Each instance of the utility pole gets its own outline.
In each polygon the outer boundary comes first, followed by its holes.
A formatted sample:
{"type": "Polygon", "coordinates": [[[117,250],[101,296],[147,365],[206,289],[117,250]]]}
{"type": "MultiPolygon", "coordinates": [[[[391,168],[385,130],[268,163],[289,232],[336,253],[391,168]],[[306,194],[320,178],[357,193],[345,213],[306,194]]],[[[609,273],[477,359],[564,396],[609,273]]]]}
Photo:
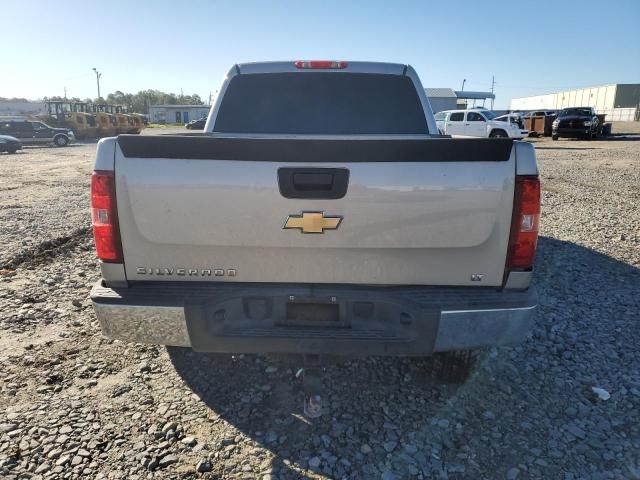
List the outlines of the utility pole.
{"type": "Polygon", "coordinates": [[[461,91],[464,91],[464,87],[466,82],[466,79],[463,79],[461,91]]]}
{"type": "Polygon", "coordinates": [[[491,104],[491,110],[493,110],[494,106],[494,93],[495,81],[495,77],[493,76],[492,75],[491,93],[492,93],[491,104]]]}
{"type": "Polygon", "coordinates": [[[100,91],[100,78],[102,74],[94,67],[93,70],[96,74],[97,84],[98,95],[98,99],[101,98],[100,91]]]}

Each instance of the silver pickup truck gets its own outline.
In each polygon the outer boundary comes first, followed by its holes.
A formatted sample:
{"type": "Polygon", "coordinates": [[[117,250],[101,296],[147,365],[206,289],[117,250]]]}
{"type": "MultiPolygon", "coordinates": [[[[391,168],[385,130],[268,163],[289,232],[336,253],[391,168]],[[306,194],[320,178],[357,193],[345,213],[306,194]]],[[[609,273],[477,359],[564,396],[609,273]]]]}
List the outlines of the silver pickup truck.
{"type": "Polygon", "coordinates": [[[123,135],[99,141],[92,183],[91,206],[95,240],[103,278],[92,288],[91,297],[104,335],[119,340],[189,347],[207,352],[385,355],[423,355],[521,341],[528,332],[538,298],[530,284],[537,239],[540,204],[539,181],[534,149],[530,144],[509,139],[455,139],[440,135],[421,82],[412,67],[400,64],[358,62],[294,61],[234,65],[225,79],[202,134],[146,136],[123,135]]]}

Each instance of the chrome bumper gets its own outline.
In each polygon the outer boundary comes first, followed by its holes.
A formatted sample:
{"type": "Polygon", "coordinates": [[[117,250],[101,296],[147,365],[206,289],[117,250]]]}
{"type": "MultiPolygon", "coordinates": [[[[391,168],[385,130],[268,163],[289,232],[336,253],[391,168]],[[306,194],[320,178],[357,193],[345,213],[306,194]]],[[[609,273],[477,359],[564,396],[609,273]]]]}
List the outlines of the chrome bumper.
{"type": "Polygon", "coordinates": [[[94,309],[104,335],[109,338],[133,342],[177,346],[191,346],[183,307],[175,306],[130,305],[104,304],[94,301],[94,309]]]}
{"type": "MultiPolygon", "coordinates": [[[[252,324],[249,329],[230,333],[213,327],[201,323],[207,321],[207,306],[194,307],[188,304],[194,301],[194,296],[185,293],[181,304],[174,298],[168,298],[160,292],[155,303],[149,295],[138,295],[133,299],[126,299],[129,289],[112,290],[99,283],[92,288],[91,297],[103,334],[109,338],[131,342],[191,347],[197,350],[236,353],[339,353],[395,355],[413,355],[444,351],[458,350],[513,343],[523,340],[530,330],[533,321],[537,298],[534,290],[504,293],[506,305],[492,309],[481,301],[476,293],[472,300],[465,298],[469,289],[461,289],[462,303],[478,305],[473,308],[443,308],[435,312],[428,300],[438,295],[438,289],[429,289],[426,308],[416,310],[415,287],[409,293],[400,295],[394,290],[392,297],[398,306],[403,304],[396,299],[406,298],[409,312],[425,312],[424,317],[415,314],[415,335],[385,337],[368,332],[363,336],[351,337],[343,330],[337,335],[324,333],[330,330],[277,329],[273,326],[260,324],[259,328],[252,324]],[[211,340],[206,338],[211,333],[211,340]]],[[[227,292],[219,304],[228,305],[245,295],[227,292]]],[[[288,292],[295,288],[269,286],[265,288],[288,292]]],[[[348,298],[348,292],[335,289],[341,293],[340,298],[348,298]]],[[[495,292],[487,292],[488,301],[496,297],[495,292]]],[[[452,289],[443,289],[450,298],[452,289]]],[[[158,285],[158,289],[169,289],[167,285],[158,285]]],[[[233,324],[236,318],[228,318],[227,322],[233,324]]],[[[386,311],[397,313],[386,305],[386,311]]],[[[441,297],[437,303],[446,303],[441,297]]],[[[190,288],[184,284],[180,289],[190,288]]],[[[199,304],[196,294],[195,304],[199,304]]],[[[376,297],[382,296],[376,291],[376,297]]]]}
{"type": "Polygon", "coordinates": [[[475,310],[459,311],[443,311],[441,314],[434,351],[450,351],[503,344],[514,343],[524,339],[532,326],[536,305],[518,308],[475,310]]]}

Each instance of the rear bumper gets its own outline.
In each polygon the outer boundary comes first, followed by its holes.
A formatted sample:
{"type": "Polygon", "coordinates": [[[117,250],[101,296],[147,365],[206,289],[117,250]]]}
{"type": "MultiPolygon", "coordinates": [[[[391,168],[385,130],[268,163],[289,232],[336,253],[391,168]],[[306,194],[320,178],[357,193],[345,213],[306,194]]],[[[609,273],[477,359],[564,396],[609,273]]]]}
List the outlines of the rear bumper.
{"type": "Polygon", "coordinates": [[[250,284],[139,283],[123,289],[107,288],[100,281],[92,288],[91,297],[104,335],[110,338],[134,342],[193,347],[197,351],[236,353],[293,353],[359,355],[426,355],[439,351],[447,351],[513,343],[524,339],[531,327],[538,296],[533,288],[523,291],[499,291],[481,288],[399,287],[358,287],[343,285],[250,284]],[[326,318],[315,314],[320,311],[334,312],[326,318]]]}

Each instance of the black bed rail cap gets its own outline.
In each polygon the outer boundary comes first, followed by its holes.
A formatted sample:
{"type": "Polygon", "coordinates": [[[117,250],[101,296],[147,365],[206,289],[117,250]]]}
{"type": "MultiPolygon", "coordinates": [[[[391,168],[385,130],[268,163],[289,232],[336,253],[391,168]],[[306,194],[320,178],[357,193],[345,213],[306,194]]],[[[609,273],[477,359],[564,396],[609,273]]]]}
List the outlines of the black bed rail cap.
{"type": "Polygon", "coordinates": [[[125,157],[140,158],[184,159],[203,160],[221,160],[311,163],[403,162],[471,162],[480,161],[484,162],[507,161],[510,157],[513,144],[513,139],[457,138],[437,137],[421,139],[344,139],[276,138],[272,139],[258,138],[224,138],[207,135],[160,135],[154,136],[120,135],[117,141],[125,157]]]}

